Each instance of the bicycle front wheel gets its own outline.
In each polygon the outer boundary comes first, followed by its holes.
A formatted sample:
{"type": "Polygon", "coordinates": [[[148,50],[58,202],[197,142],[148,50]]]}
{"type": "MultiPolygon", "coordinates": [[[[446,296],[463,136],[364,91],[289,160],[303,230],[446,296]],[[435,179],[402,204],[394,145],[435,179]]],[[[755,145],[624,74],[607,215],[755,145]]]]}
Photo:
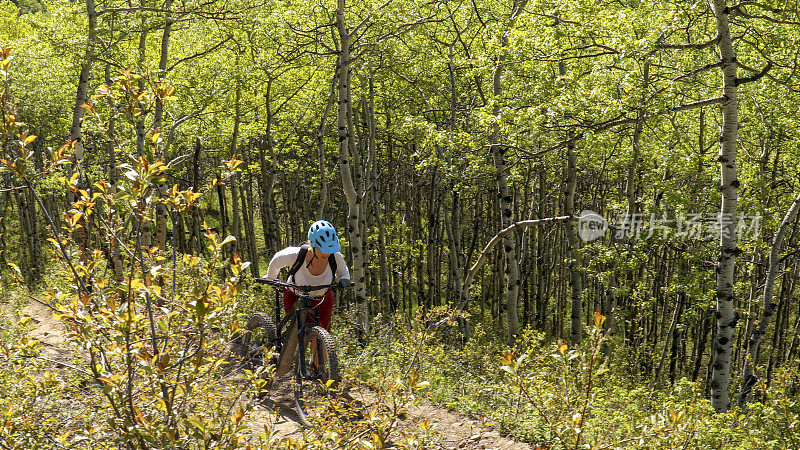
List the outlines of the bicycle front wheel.
{"type": "Polygon", "coordinates": [[[260,366],[268,363],[271,352],[275,347],[277,331],[273,322],[267,314],[258,312],[250,317],[241,340],[240,355],[246,363],[250,363],[256,366],[260,366]]]}
{"type": "Polygon", "coordinates": [[[298,413],[304,425],[311,426],[309,417],[319,414],[317,408],[309,403],[309,398],[315,395],[327,393],[327,389],[322,387],[330,380],[337,381],[341,379],[339,371],[335,342],[327,330],[319,326],[313,326],[305,335],[303,343],[298,348],[294,366],[295,384],[295,397],[297,405],[298,413]]]}

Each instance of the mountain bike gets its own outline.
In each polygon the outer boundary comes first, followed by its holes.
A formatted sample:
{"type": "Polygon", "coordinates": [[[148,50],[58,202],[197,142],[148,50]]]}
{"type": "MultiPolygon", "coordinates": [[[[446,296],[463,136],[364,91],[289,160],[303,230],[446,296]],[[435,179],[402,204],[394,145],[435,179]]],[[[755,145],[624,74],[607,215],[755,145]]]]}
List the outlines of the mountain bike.
{"type": "Polygon", "coordinates": [[[272,285],[276,290],[275,321],[265,312],[256,312],[249,318],[240,341],[240,356],[248,363],[255,365],[273,364],[277,366],[275,373],[275,379],[294,371],[293,383],[294,398],[298,415],[304,426],[311,426],[308,416],[313,414],[305,400],[304,393],[308,394],[316,386],[323,385],[327,389],[331,383],[340,381],[340,376],[335,342],[329,332],[320,325],[318,312],[312,306],[315,300],[309,293],[318,290],[337,289],[340,285],[304,286],[276,280],[255,279],[257,283],[272,285]],[[290,310],[281,318],[283,306],[281,300],[283,291],[292,288],[298,295],[298,299],[290,310]],[[307,320],[310,314],[312,320],[307,320]]]}

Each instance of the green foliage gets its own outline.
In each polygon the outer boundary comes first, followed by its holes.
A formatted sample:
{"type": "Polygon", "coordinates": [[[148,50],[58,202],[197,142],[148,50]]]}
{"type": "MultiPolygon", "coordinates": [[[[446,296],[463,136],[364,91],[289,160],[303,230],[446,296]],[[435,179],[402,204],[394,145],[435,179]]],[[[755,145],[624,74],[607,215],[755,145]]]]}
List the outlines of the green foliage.
{"type": "Polygon", "coordinates": [[[480,328],[474,329],[474,338],[462,347],[448,338],[449,328],[427,328],[423,314],[409,323],[393,322],[384,326],[364,352],[348,352],[351,361],[370,361],[357,366],[359,377],[370,382],[383,379],[391,373],[411,370],[430,381],[429,398],[458,411],[479,417],[522,440],[550,448],[728,448],[732,449],[790,447],[797,441],[798,375],[792,370],[782,370],[766,393],[765,402],[752,404],[745,415],[740,411],[716,415],[700,385],[683,378],[667,389],[643,385],[625,373],[629,359],[627,355],[607,349],[608,339],[603,333],[604,317],[596,312],[593,326],[587,329],[588,340],[583,348],[571,349],[563,341],[551,342],[538,332],[527,330],[519,337],[517,346],[510,350],[480,328]]]}
{"type": "MultiPolygon", "coordinates": [[[[247,261],[300,239],[324,186],[330,195],[320,213],[340,220],[349,213],[338,186],[335,108],[342,103],[330,94],[339,43],[330,25],[335,2],[266,1],[142,3],[142,9],[95,1],[100,16],[92,39],[84,2],[58,0],[0,2],[0,47],[16,49],[2,56],[2,188],[29,184],[32,189],[1,193],[2,211],[3,290],[13,277],[32,277],[26,264],[24,212],[40,197],[52,213],[53,225],[40,215],[33,229],[48,227],[51,248],[42,258],[58,262],[43,283],[83,351],[100,359],[74,362],[100,381],[106,404],[124,404],[131,396],[149,408],[120,408],[119,424],[104,426],[103,438],[171,440],[163,424],[181,424],[180,437],[201,442],[210,431],[167,410],[176,404],[216,411],[192,376],[223,392],[210,375],[224,372],[221,356],[239,314],[271,305],[260,290],[240,286],[247,261]],[[230,176],[251,195],[253,252],[211,230],[233,229],[230,176]],[[172,245],[146,246],[157,210],[166,208],[173,237],[190,224],[201,249],[182,256],[172,245]],[[90,63],[90,97],[84,110],[74,111],[77,74],[90,63]],[[63,141],[75,113],[84,112],[81,147],[63,141]],[[204,355],[198,362],[184,358],[188,351],[204,355]]],[[[565,1],[426,3],[394,0],[347,2],[344,14],[353,33],[349,114],[355,170],[360,180],[370,306],[387,312],[395,295],[408,315],[420,304],[441,304],[454,295],[454,270],[463,270],[497,229],[495,172],[486,149],[493,124],[499,125],[517,219],[557,215],[562,208],[563,140],[577,133],[578,186],[576,204],[611,217],[627,209],[625,183],[631,181],[637,210],[643,214],[714,213],[719,207],[716,106],[679,112],[672,108],[719,95],[718,54],[708,49],[665,49],[660,44],[705,43],[718,33],[707,2],[565,1]],[[451,249],[442,220],[458,226],[451,249]],[[634,148],[630,140],[639,123],[643,133],[634,148]],[[525,4],[513,22],[511,7],[525,4]]],[[[740,436],[740,418],[709,419],[701,395],[684,387],[671,409],[712,430],[680,431],[663,391],[636,388],[637,383],[650,383],[665,347],[663,323],[679,300],[689,305],[675,328],[687,344],[676,359],[694,353],[705,368],[705,343],[715,297],[713,264],[719,253],[715,240],[652,237],[635,241],[600,240],[578,250],[587,287],[581,298],[594,306],[606,291],[616,295],[614,355],[586,415],[578,407],[586,380],[568,384],[553,374],[585,373],[593,369],[591,349],[575,349],[568,364],[551,357],[561,353],[548,341],[559,336],[567,319],[562,235],[556,227],[518,234],[525,316],[543,332],[527,332],[505,364],[514,374],[495,370],[506,349],[492,337],[501,333],[502,258],[492,258],[471,288],[474,338],[463,347],[448,346],[440,336],[458,334],[451,322],[433,336],[428,327],[439,318],[394,319],[377,339],[390,349],[373,353],[377,364],[357,364],[360,377],[408,380],[412,369],[435,384],[431,397],[476,413],[493,410],[501,427],[545,444],[601,442],[646,446],[662,431],[712,446],[728,444],[710,436],[740,436]],[[521,392],[531,372],[549,389],[571,390],[571,401],[552,400],[544,414],[529,414],[517,424],[515,413],[531,400],[521,392]],[[463,398],[457,386],[465,386],[477,400],[463,398]],[[653,401],[638,402],[624,388],[653,401]],[[612,404],[629,416],[615,415],[612,404]]],[[[773,63],[762,81],[739,85],[739,212],[763,215],[762,236],[742,241],[736,284],[739,327],[755,319],[764,261],[772,233],[797,190],[797,48],[796,10],[779,5],[743,2],[730,15],[741,79],[773,63]]],[[[781,374],[798,348],[788,332],[763,351],[779,354],[769,373],[781,374]]],[[[771,417],[791,439],[790,405],[766,405],[752,417],[771,417]]],[[[796,316],[796,299],[787,288],[783,327],[790,330],[796,316]]],[[[765,436],[762,445],[771,446],[777,434],[765,422],[750,425],[765,436]]],[[[785,262],[793,261],[795,244],[790,241],[785,262]]],[[[223,429],[233,443],[236,425],[223,429]]]]}

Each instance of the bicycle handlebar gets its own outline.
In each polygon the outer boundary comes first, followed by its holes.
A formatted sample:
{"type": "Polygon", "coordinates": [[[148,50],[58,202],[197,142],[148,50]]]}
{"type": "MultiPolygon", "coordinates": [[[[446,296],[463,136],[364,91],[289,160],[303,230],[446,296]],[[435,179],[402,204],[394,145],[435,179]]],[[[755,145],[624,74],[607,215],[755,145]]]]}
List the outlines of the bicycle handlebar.
{"type": "Polygon", "coordinates": [[[261,284],[266,284],[271,285],[277,288],[292,288],[307,293],[318,290],[327,289],[335,289],[344,287],[334,283],[327,285],[310,286],[308,285],[298,285],[278,280],[268,280],[261,278],[256,278],[254,282],[261,284]]]}

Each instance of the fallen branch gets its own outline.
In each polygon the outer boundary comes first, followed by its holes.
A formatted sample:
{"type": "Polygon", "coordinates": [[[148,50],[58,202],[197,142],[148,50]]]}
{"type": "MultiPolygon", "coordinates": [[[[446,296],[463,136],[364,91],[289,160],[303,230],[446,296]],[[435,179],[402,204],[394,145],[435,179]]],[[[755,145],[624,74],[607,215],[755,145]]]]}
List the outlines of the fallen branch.
{"type": "Polygon", "coordinates": [[[567,215],[565,216],[560,216],[540,219],[520,221],[514,223],[508,227],[501,230],[488,242],[480,254],[477,260],[469,270],[466,275],[463,285],[461,302],[457,305],[456,309],[461,309],[469,302],[469,289],[475,276],[487,259],[488,255],[503,238],[514,231],[532,226],[553,223],[558,223],[578,219],[573,215],[567,215]]]}
{"type": "Polygon", "coordinates": [[[0,193],[4,193],[7,192],[21,190],[26,189],[29,187],[27,186],[16,186],[14,187],[0,189],[0,193]]]}

